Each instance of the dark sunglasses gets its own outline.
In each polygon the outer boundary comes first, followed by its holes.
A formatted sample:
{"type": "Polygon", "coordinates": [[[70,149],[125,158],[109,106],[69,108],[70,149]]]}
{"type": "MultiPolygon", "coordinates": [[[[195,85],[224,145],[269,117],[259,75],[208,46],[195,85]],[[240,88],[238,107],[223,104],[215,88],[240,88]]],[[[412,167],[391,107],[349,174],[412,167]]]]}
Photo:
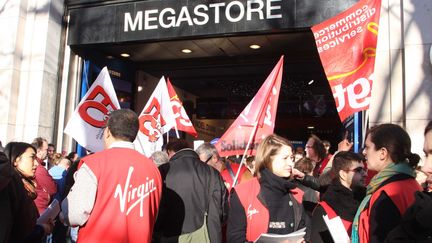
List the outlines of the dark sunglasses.
{"type": "Polygon", "coordinates": [[[350,170],[351,169],[344,170],[347,171],[351,171],[355,173],[360,173],[364,172],[367,173],[368,171],[366,168],[362,167],[357,167],[357,168],[350,170]]]}

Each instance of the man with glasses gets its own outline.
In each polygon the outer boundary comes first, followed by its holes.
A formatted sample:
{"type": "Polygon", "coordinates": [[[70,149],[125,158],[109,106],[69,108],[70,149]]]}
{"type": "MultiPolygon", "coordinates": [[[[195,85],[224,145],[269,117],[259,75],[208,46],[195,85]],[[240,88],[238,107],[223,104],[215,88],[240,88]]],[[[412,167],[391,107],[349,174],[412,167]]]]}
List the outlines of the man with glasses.
{"type": "Polygon", "coordinates": [[[332,180],[325,193],[321,198],[322,200],[312,213],[312,233],[311,242],[333,242],[331,235],[324,221],[323,216],[326,215],[331,219],[336,217],[340,217],[349,237],[350,236],[352,223],[356,213],[357,209],[365,195],[365,180],[367,175],[367,171],[364,166],[363,158],[361,155],[351,152],[345,152],[343,151],[338,153],[334,156],[333,165],[329,173],[332,175],[332,180]]]}
{"type": "Polygon", "coordinates": [[[199,156],[200,160],[214,168],[219,171],[223,179],[225,185],[228,191],[233,187],[233,183],[237,172],[240,169],[240,171],[236,185],[248,180],[253,177],[245,165],[244,164],[241,168],[239,163],[231,163],[229,158],[224,159],[224,160],[220,158],[219,154],[215,146],[209,143],[203,143],[195,150],[199,156]]]}

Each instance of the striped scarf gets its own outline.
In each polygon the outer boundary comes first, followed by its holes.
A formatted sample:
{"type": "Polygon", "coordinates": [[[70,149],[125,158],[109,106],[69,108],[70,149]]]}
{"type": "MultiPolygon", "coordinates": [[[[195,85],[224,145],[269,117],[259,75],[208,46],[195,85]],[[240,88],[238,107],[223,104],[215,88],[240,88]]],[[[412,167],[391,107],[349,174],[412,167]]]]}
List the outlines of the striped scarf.
{"type": "Polygon", "coordinates": [[[400,163],[391,163],[385,168],[372,178],[370,183],[367,188],[366,196],[361,203],[358,209],[353,222],[352,229],[352,243],[359,243],[359,234],[358,230],[360,214],[368,205],[373,193],[379,188],[380,188],[383,183],[384,182],[391,177],[398,174],[406,174],[415,177],[415,172],[405,161],[400,163]]]}

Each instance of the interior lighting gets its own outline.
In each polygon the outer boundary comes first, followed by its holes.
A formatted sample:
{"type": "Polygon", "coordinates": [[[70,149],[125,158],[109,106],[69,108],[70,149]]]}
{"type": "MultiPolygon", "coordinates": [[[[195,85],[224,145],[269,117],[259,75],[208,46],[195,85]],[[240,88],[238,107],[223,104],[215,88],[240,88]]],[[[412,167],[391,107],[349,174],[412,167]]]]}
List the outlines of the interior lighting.
{"type": "Polygon", "coordinates": [[[186,54],[192,53],[192,50],[188,49],[182,49],[181,51],[186,54]]]}
{"type": "Polygon", "coordinates": [[[314,82],[313,78],[312,80],[309,81],[308,84],[309,85],[313,84],[314,82]]]}
{"type": "Polygon", "coordinates": [[[314,126],[308,126],[307,128],[312,130],[313,128],[314,130],[314,126]]]}
{"type": "Polygon", "coordinates": [[[119,54],[123,57],[130,57],[130,54],[126,53],[119,54]]]}
{"type": "Polygon", "coordinates": [[[251,49],[260,49],[261,47],[262,46],[255,44],[253,44],[249,46],[251,49]]]}
{"type": "Polygon", "coordinates": [[[106,58],[109,59],[114,59],[114,56],[110,55],[107,55],[106,58]]]}

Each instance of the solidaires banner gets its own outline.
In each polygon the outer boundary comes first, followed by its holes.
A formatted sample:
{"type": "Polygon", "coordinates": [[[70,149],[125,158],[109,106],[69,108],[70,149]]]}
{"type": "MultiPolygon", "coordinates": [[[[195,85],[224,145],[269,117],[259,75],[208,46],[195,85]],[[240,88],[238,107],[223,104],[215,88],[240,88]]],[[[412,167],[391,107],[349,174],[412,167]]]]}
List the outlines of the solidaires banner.
{"type": "Polygon", "coordinates": [[[338,113],[341,121],[343,121],[349,116],[356,112],[369,109],[372,85],[374,78],[374,69],[378,32],[381,3],[381,0],[361,0],[349,9],[334,17],[313,27],[312,28],[318,52],[335,100],[338,113]]]}

